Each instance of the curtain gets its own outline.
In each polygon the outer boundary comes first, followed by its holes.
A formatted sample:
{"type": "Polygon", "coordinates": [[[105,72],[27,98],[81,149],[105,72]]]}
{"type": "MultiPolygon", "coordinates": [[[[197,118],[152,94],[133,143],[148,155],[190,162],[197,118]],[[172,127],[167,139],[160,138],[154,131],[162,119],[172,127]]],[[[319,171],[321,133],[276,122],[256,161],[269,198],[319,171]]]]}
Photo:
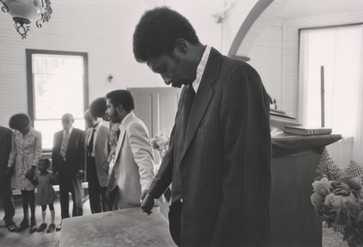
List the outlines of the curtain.
{"type": "Polygon", "coordinates": [[[341,134],[346,138],[353,137],[352,159],[363,164],[363,133],[362,129],[363,125],[363,79],[362,75],[363,61],[363,26],[360,25],[320,29],[301,30],[300,36],[300,85],[299,114],[300,120],[304,125],[313,126],[320,126],[321,120],[321,95],[320,91],[321,85],[320,67],[324,65],[325,75],[325,126],[333,129],[333,132],[341,134]]]}

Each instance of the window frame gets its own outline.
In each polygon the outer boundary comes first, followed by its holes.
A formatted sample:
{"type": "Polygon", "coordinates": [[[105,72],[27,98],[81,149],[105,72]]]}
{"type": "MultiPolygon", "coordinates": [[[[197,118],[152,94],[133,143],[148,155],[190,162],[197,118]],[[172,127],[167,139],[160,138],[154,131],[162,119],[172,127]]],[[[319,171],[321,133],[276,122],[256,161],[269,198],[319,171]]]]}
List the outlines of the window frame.
{"type": "MultiPolygon", "coordinates": [[[[32,73],[33,69],[32,56],[36,54],[43,55],[56,55],[77,56],[81,56],[84,62],[83,65],[84,72],[83,79],[83,85],[84,111],[86,111],[89,101],[89,81],[88,58],[88,52],[64,51],[54,50],[32,49],[25,49],[26,57],[26,68],[27,90],[27,97],[28,113],[31,119],[33,126],[35,119],[35,109],[34,78],[32,73]]],[[[43,151],[51,151],[49,150],[43,148],[43,151]]],[[[51,120],[53,119],[48,119],[51,120]]]]}

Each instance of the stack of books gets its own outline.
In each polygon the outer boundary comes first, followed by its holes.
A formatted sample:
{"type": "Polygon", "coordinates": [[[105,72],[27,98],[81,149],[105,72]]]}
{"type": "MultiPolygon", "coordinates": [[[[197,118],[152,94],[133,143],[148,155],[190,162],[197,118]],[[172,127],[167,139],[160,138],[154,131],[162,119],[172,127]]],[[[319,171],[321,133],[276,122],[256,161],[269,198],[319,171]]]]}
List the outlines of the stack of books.
{"type": "Polygon", "coordinates": [[[275,127],[281,129],[288,125],[290,126],[299,125],[299,124],[294,117],[290,116],[284,112],[279,110],[275,110],[271,109],[270,112],[270,121],[271,127],[275,127]]]}
{"type": "Polygon", "coordinates": [[[330,128],[319,127],[315,128],[314,127],[298,126],[284,126],[284,129],[283,129],[285,133],[293,135],[309,136],[316,135],[328,135],[332,133],[332,129],[330,128]]]}

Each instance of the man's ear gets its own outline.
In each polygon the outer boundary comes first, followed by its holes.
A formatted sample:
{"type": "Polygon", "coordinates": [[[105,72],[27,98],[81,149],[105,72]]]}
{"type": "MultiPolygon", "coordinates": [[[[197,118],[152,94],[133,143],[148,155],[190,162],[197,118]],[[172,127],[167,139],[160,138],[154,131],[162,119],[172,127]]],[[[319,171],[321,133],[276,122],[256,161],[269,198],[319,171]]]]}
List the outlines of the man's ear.
{"type": "Polygon", "coordinates": [[[115,107],[115,111],[120,115],[122,115],[122,114],[124,111],[124,109],[122,105],[118,105],[120,106],[115,107]]]}
{"type": "Polygon", "coordinates": [[[184,39],[180,38],[179,38],[175,41],[174,50],[174,54],[180,54],[184,55],[188,52],[189,46],[190,45],[189,42],[184,39]]]}

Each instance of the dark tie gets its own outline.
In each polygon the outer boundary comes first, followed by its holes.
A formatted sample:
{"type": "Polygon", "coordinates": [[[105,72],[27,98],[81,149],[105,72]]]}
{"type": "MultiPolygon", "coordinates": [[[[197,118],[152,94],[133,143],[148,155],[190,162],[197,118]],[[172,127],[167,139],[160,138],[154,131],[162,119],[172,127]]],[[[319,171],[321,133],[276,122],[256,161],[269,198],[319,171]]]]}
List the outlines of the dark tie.
{"type": "Polygon", "coordinates": [[[94,141],[94,137],[97,125],[92,128],[92,132],[90,140],[88,146],[88,156],[92,156],[93,149],[94,145],[93,146],[94,141]]]}
{"type": "Polygon", "coordinates": [[[195,95],[194,87],[191,85],[190,84],[186,90],[184,103],[183,110],[183,123],[184,133],[185,135],[186,131],[188,124],[190,113],[195,95]]]}
{"type": "Polygon", "coordinates": [[[121,132],[119,128],[118,128],[115,133],[116,133],[116,139],[117,141],[120,135],[120,131],[121,132]]]}

